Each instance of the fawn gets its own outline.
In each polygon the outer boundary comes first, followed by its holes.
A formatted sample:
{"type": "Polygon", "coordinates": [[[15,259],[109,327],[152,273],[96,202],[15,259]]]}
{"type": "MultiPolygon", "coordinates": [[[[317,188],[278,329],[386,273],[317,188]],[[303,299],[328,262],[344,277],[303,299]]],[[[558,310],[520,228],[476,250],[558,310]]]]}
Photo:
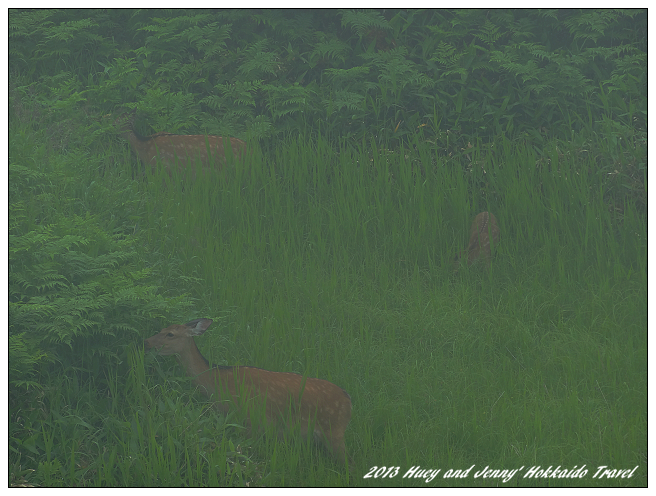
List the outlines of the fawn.
{"type": "Polygon", "coordinates": [[[136,113],[120,115],[114,123],[118,126],[119,134],[129,142],[133,151],[144,165],[149,166],[155,171],[158,162],[164,166],[171,176],[173,166],[177,163],[179,171],[190,170],[193,179],[195,175],[195,169],[196,159],[200,160],[204,170],[213,166],[220,167],[226,163],[226,146],[230,148],[234,157],[241,157],[246,152],[246,142],[236,138],[224,138],[219,136],[193,135],[181,135],[162,132],[144,137],[135,132],[134,121],[136,113]]]}
{"type": "Polygon", "coordinates": [[[461,258],[467,258],[467,265],[470,266],[482,258],[489,267],[492,254],[492,250],[498,243],[500,239],[500,230],[496,218],[492,213],[486,211],[478,214],[473,221],[470,233],[469,243],[466,249],[462,251],[456,256],[455,263],[455,271],[459,268],[461,258]]]}
{"type": "Polygon", "coordinates": [[[325,380],[305,377],[294,373],[273,372],[251,366],[212,366],[201,354],[193,337],[202,335],[213,321],[209,319],[197,319],[182,325],[172,325],[144,341],[148,349],[155,348],[160,355],[176,355],[186,372],[207,396],[214,397],[220,410],[226,412],[233,406],[246,411],[248,425],[252,424],[252,411],[265,413],[265,423],[276,427],[279,433],[294,425],[300,425],[301,436],[306,437],[311,425],[313,438],[324,445],[338,461],[345,464],[349,463],[344,440],[345,430],[351,418],[351,398],[343,389],[325,380]]]}

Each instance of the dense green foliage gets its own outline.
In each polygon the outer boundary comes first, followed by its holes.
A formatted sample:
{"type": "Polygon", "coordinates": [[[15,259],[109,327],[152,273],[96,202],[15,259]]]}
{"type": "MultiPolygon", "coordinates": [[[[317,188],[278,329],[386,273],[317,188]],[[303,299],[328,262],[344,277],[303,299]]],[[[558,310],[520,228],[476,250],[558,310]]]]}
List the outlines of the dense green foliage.
{"type": "MultiPolygon", "coordinates": [[[[646,485],[647,461],[646,424],[647,12],[626,10],[392,10],[13,10],[9,12],[9,484],[70,486],[327,485],[427,485],[419,479],[362,479],[373,465],[434,468],[514,468],[537,465],[639,467],[631,480],[514,480],[509,485],[646,485]],[[194,393],[171,360],[143,354],[138,343],[164,326],[201,317],[214,318],[216,328],[197,342],[219,364],[241,363],[328,379],[351,393],[355,410],[346,443],[356,465],[348,475],[306,444],[247,436],[239,414],[221,415],[194,393]],[[253,152],[235,173],[184,183],[160,173],[143,177],[105,114],[135,108],[139,132],[203,133],[244,138],[253,152]],[[472,217],[481,210],[494,211],[502,230],[501,250],[490,271],[472,269],[453,274],[453,256],[464,244],[472,217]]],[[[461,484],[501,485],[500,481],[467,478],[461,484]]],[[[440,477],[431,485],[458,484],[440,477]]]]}
{"type": "Polygon", "coordinates": [[[84,101],[93,106],[106,109],[119,104],[135,105],[149,115],[151,127],[169,132],[201,130],[211,134],[277,138],[309,124],[329,135],[352,138],[372,137],[380,144],[389,144],[416,133],[449,152],[478,138],[488,141],[498,135],[525,136],[536,146],[553,137],[569,140],[574,133],[594,122],[612,121],[614,128],[599,127],[598,132],[626,133],[625,139],[646,125],[646,13],[637,11],[562,11],[552,10],[428,10],[344,11],[340,10],[114,11],[38,11],[10,13],[10,69],[37,76],[50,91],[39,96],[60,106],[84,101]]]}

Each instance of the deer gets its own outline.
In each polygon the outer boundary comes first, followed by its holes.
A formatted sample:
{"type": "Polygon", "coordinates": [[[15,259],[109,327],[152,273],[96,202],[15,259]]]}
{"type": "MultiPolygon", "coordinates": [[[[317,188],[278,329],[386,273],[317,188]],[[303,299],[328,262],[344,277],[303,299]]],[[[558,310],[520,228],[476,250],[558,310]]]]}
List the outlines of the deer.
{"type": "Polygon", "coordinates": [[[295,425],[300,426],[300,434],[304,438],[311,434],[316,442],[326,448],[338,462],[348,466],[351,461],[346,452],[345,441],[345,432],[351,416],[351,400],[346,391],[326,380],[305,377],[295,373],[274,372],[251,366],[212,366],[200,352],[193,337],[203,334],[213,321],[206,318],[200,318],[181,325],[172,325],[163,329],[157,334],[145,340],[145,349],[155,349],[158,355],[176,355],[179,362],[203,393],[215,402],[219,410],[226,413],[233,407],[246,412],[246,421],[249,429],[257,418],[265,425],[273,426],[281,435],[295,425]]]}
{"type": "Polygon", "coordinates": [[[495,216],[489,212],[485,211],[478,214],[473,221],[470,233],[469,243],[466,249],[461,251],[456,257],[454,264],[456,272],[461,264],[460,260],[466,258],[468,267],[479,261],[483,260],[489,268],[492,255],[492,249],[499,243],[500,237],[500,230],[495,216]]]}
{"type": "Polygon", "coordinates": [[[176,162],[179,172],[191,171],[192,178],[195,178],[195,169],[196,161],[199,160],[204,170],[213,167],[220,168],[226,163],[226,149],[230,148],[234,157],[242,157],[246,150],[246,144],[243,140],[210,135],[183,135],[161,132],[145,137],[137,133],[134,128],[134,121],[136,113],[122,114],[116,119],[115,124],[118,128],[118,134],[129,142],[134,153],[145,166],[150,166],[152,170],[156,171],[158,162],[165,167],[171,177],[176,162]]]}

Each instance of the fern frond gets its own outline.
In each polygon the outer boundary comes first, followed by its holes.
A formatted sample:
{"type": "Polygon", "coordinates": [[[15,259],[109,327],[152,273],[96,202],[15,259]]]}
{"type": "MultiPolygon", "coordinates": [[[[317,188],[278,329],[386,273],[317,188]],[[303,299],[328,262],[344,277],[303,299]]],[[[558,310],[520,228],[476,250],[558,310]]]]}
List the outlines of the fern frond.
{"type": "Polygon", "coordinates": [[[366,9],[368,10],[340,10],[342,17],[342,25],[354,29],[357,35],[362,38],[372,29],[378,29],[390,31],[393,29],[392,28],[387,20],[378,11],[366,9]]]}

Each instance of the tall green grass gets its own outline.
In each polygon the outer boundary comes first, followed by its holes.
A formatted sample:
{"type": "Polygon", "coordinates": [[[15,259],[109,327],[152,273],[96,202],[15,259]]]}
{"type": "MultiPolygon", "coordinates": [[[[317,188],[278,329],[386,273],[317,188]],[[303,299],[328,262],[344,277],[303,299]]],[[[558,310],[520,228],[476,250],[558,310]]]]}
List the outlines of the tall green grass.
{"type": "MultiPolygon", "coordinates": [[[[149,226],[150,242],[180,256],[187,279],[180,284],[201,302],[195,317],[224,317],[199,343],[205,354],[218,364],[244,364],[328,379],[346,389],[353,399],[353,416],[346,443],[357,464],[348,483],[422,485],[422,481],[359,479],[372,466],[455,468],[514,468],[534,466],[595,467],[639,468],[635,479],[605,480],[514,480],[509,485],[640,485],[646,481],[646,224],[629,202],[618,217],[605,204],[604,180],[591,160],[546,149],[541,157],[524,145],[503,141],[499,151],[472,156],[469,172],[431,160],[431,150],[419,142],[416,150],[386,153],[364,143],[360,150],[332,153],[320,139],[312,144],[293,140],[282,145],[273,162],[257,156],[233,177],[216,176],[190,184],[181,180],[160,191],[158,178],[149,182],[154,206],[143,224],[149,226]],[[454,276],[452,258],[465,243],[470,221],[482,209],[496,214],[503,234],[498,256],[489,271],[473,268],[454,276]]],[[[320,458],[298,466],[285,462],[266,484],[306,484],[316,464],[331,465],[320,458]]],[[[455,483],[497,485],[499,481],[469,479],[455,483]]],[[[341,475],[320,482],[342,485],[341,475]]],[[[278,456],[293,456],[266,444],[278,456]]],[[[267,464],[272,454],[258,451],[267,464]]],[[[441,486],[455,481],[436,479],[441,486]]]]}
{"type": "MultiPolygon", "coordinates": [[[[158,174],[132,180],[128,169],[97,176],[96,182],[125,180],[121,195],[134,192],[135,234],[143,239],[143,256],[159,273],[162,291],[168,295],[190,293],[198,304],[193,313],[162,326],[202,317],[215,319],[214,325],[197,343],[208,360],[219,365],[243,364],[330,380],[345,389],[353,400],[353,415],[345,440],[354,464],[348,474],[315,446],[292,437],[285,440],[247,433],[239,413],[220,414],[193,387],[172,358],[144,354],[139,346],[130,347],[122,367],[107,371],[110,393],[103,395],[71,376],[52,378],[40,399],[42,430],[20,440],[20,450],[38,463],[11,456],[10,471],[15,479],[40,485],[129,486],[428,485],[421,479],[401,478],[411,466],[443,470],[429,485],[538,486],[645,485],[647,480],[646,217],[627,199],[620,212],[609,209],[606,177],[597,171],[592,157],[555,147],[539,151],[517,142],[502,141],[484,153],[475,147],[462,168],[441,161],[426,142],[392,153],[364,142],[356,149],[333,150],[322,140],[290,139],[265,158],[257,148],[245,162],[229,163],[223,174],[196,174],[201,180],[158,174]],[[453,273],[453,257],[465,244],[473,216],[484,209],[495,213],[502,231],[498,253],[489,270],[476,266],[453,273]],[[591,473],[584,479],[515,479],[505,484],[496,479],[442,479],[446,470],[543,466],[579,467],[585,464],[591,473]],[[596,480],[591,476],[601,464],[620,469],[639,467],[632,479],[596,480]],[[395,478],[362,478],[374,466],[401,467],[395,478]]],[[[144,339],[160,329],[143,329],[144,339]]],[[[87,201],[101,206],[102,195],[87,201]]]]}

